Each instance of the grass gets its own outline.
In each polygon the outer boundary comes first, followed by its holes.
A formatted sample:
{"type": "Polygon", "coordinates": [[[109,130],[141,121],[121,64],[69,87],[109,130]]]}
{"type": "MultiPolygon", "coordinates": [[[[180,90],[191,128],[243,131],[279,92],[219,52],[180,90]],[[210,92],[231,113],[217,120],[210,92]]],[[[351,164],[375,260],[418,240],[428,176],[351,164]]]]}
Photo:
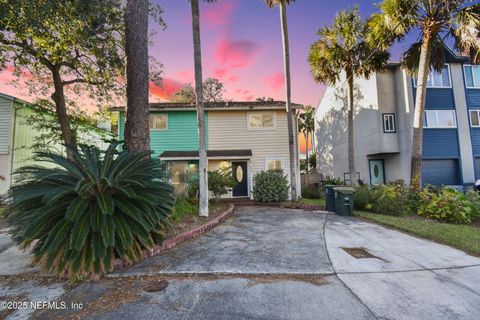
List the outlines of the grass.
{"type": "Polygon", "coordinates": [[[313,205],[324,206],[326,205],[325,200],[325,198],[316,199],[302,198],[298,200],[298,203],[302,205],[313,205]]]}
{"type": "Polygon", "coordinates": [[[411,234],[425,238],[457,248],[474,255],[480,256],[480,228],[467,225],[460,225],[450,224],[410,217],[401,217],[377,214],[361,211],[355,211],[355,215],[360,217],[383,225],[401,230],[411,234]]]}

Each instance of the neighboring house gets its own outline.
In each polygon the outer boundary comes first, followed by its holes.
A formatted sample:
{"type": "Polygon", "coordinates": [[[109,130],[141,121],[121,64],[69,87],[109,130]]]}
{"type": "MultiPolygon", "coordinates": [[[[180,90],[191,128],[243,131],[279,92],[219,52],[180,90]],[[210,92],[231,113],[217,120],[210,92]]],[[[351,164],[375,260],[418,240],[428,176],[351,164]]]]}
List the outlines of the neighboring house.
{"type": "MultiPolygon", "coordinates": [[[[10,188],[12,181],[12,173],[20,167],[27,165],[33,164],[34,147],[36,140],[39,136],[39,132],[27,123],[27,119],[35,112],[40,112],[41,109],[23,100],[4,94],[0,94],[0,196],[6,192],[10,188]]],[[[112,140],[114,135],[108,132],[92,126],[85,125],[81,125],[77,132],[80,141],[98,146],[103,149],[107,145],[103,140],[112,140]]],[[[61,151],[65,148],[60,144],[50,146],[55,150],[61,151]]],[[[41,112],[50,112],[45,110],[41,112]]]]}
{"type": "MultiPolygon", "coordinates": [[[[445,46],[446,63],[442,73],[431,72],[428,83],[424,128],[422,176],[424,184],[443,185],[468,185],[480,178],[480,67],[470,65],[468,58],[458,56],[445,46]]],[[[416,85],[416,81],[407,75],[398,64],[391,64],[387,71],[377,73],[369,79],[356,79],[355,96],[355,160],[360,179],[369,184],[380,184],[397,180],[409,181],[416,85]]],[[[317,170],[325,176],[333,176],[343,179],[348,170],[347,153],[347,135],[345,101],[345,92],[341,89],[329,87],[326,91],[316,113],[316,146],[318,154],[317,170]]]]}
{"type": "MultiPolygon", "coordinates": [[[[223,167],[231,167],[233,176],[238,183],[226,197],[252,197],[253,177],[262,170],[275,169],[282,169],[289,177],[289,152],[287,122],[287,116],[284,102],[274,101],[266,102],[237,102],[205,103],[207,142],[208,170],[213,171],[223,167]]],[[[195,106],[189,103],[155,103],[150,105],[150,117],[149,121],[152,156],[158,157],[167,164],[167,177],[178,193],[184,192],[189,174],[198,172],[198,133],[195,106]]],[[[119,136],[121,140],[124,134],[125,116],[124,108],[118,107],[111,110],[120,112],[119,123],[119,136]]],[[[302,105],[292,104],[295,110],[301,109],[302,105]]],[[[298,173],[297,186],[299,186],[300,175],[298,173]]]]}

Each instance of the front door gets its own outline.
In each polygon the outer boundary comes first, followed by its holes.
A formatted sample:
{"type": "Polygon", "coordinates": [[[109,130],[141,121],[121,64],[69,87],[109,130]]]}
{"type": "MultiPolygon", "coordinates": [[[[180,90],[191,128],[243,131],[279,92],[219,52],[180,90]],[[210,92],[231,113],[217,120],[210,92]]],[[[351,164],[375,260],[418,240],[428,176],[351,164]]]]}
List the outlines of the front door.
{"type": "Polygon", "coordinates": [[[248,195],[248,183],[247,166],[247,162],[232,162],[232,174],[236,184],[233,188],[232,193],[233,197],[247,197],[248,195]]]}
{"type": "Polygon", "coordinates": [[[370,169],[370,184],[372,185],[376,185],[385,184],[385,182],[384,159],[379,159],[381,160],[371,160],[369,161],[370,169]]]}

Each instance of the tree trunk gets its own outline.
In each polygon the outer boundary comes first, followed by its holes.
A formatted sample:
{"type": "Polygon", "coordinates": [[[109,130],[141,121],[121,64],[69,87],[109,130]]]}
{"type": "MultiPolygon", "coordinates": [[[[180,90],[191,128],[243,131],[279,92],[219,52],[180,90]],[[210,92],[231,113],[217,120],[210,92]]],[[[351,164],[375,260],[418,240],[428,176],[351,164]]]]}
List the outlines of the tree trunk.
{"type": "Polygon", "coordinates": [[[192,20],[193,41],[194,51],[195,84],[198,133],[199,147],[199,190],[200,206],[199,215],[203,217],[208,217],[209,212],[208,205],[208,162],[206,150],[206,139],[205,120],[203,94],[202,77],[201,41],[200,36],[200,17],[198,0],[191,0],[192,20]]]}
{"type": "Polygon", "coordinates": [[[414,114],[413,129],[412,151],[411,162],[411,167],[410,184],[420,188],[422,183],[421,176],[422,171],[423,137],[423,120],[425,107],[427,83],[430,70],[431,49],[432,43],[432,37],[429,33],[425,33],[421,49],[417,85],[416,97],[414,114]]]}
{"type": "Polygon", "coordinates": [[[124,17],[125,22],[126,50],[127,108],[124,139],[125,141],[125,148],[129,151],[146,151],[150,150],[150,140],[148,119],[149,117],[149,74],[148,51],[148,24],[149,4],[148,0],[128,0],[126,6],[124,17]]]}
{"type": "Polygon", "coordinates": [[[69,148],[76,148],[76,140],[74,135],[71,129],[66,107],[66,102],[64,92],[64,88],[61,79],[60,72],[59,68],[55,66],[52,71],[53,82],[54,86],[54,92],[51,97],[55,104],[57,118],[59,122],[61,130],[62,137],[64,142],[66,146],[66,153],[68,158],[72,160],[72,150],[69,148]]]}
{"type": "Polygon", "coordinates": [[[347,71],[348,91],[348,114],[347,118],[348,134],[348,167],[349,171],[350,183],[354,187],[357,183],[356,179],[355,158],[355,148],[354,125],[354,82],[353,73],[347,71]]]}
{"type": "Polygon", "coordinates": [[[287,19],[286,4],[284,0],[280,3],[280,16],[282,32],[282,37],[284,56],[285,87],[286,91],[286,108],[287,114],[288,134],[289,150],[290,172],[291,196],[292,201],[298,201],[297,188],[297,167],[295,146],[294,129],[296,127],[294,123],[294,117],[291,104],[291,92],[290,69],[289,46],[287,19]]]}
{"type": "Polygon", "coordinates": [[[309,137],[309,133],[307,129],[306,134],[306,162],[307,174],[309,170],[309,143],[308,145],[309,137]]]}

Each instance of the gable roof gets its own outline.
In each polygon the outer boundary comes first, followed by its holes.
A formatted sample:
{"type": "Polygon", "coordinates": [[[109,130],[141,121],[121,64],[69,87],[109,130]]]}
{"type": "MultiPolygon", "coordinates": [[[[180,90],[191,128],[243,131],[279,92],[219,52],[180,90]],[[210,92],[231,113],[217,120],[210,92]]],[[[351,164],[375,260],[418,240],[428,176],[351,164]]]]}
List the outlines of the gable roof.
{"type": "MultiPolygon", "coordinates": [[[[225,102],[205,102],[205,111],[227,111],[250,110],[285,110],[285,101],[227,101],[225,102]]],[[[195,103],[173,102],[163,102],[159,103],[150,103],[149,107],[150,111],[195,111],[196,107],[195,103]]],[[[110,111],[125,111],[124,105],[119,107],[111,107],[110,111]]],[[[292,109],[303,109],[303,105],[295,103],[292,103],[292,109]]]]}

